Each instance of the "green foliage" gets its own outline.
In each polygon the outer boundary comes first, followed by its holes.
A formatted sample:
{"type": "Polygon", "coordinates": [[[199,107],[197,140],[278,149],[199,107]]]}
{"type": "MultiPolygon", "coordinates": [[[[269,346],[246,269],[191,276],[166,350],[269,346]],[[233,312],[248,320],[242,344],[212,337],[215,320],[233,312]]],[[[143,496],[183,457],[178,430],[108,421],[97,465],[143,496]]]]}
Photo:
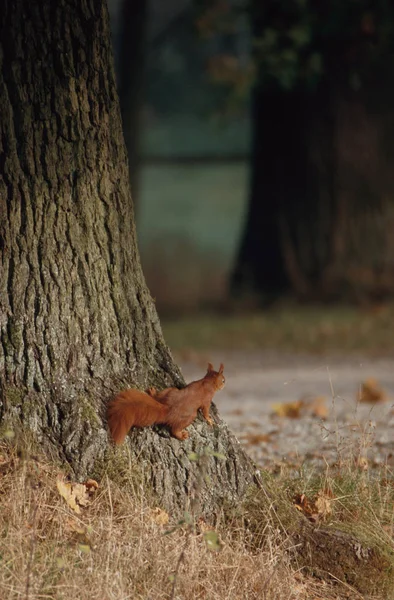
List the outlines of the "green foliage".
{"type": "MultiPolygon", "coordinates": [[[[248,15],[253,39],[253,58],[259,84],[269,87],[291,90],[297,87],[313,89],[323,80],[336,81],[351,89],[357,89],[368,85],[369,79],[379,68],[386,72],[392,69],[394,61],[394,6],[385,0],[378,0],[372,4],[366,0],[347,2],[339,0],[323,3],[313,0],[253,1],[244,3],[219,0],[196,0],[199,17],[199,30],[210,35],[223,31],[223,23],[233,22],[232,28],[236,29],[237,20],[242,13],[248,15]]],[[[219,79],[216,72],[215,82],[219,79]]]]}
{"type": "Polygon", "coordinates": [[[313,87],[323,78],[336,79],[352,88],[357,80],[359,86],[364,84],[376,64],[393,52],[391,39],[394,28],[394,9],[385,1],[376,2],[373,8],[366,1],[350,2],[332,1],[323,5],[313,0],[296,1],[289,0],[281,3],[270,2],[264,3],[254,2],[251,14],[255,40],[255,59],[259,65],[261,82],[268,84],[276,84],[285,89],[293,88],[298,85],[313,87]]]}
{"type": "Polygon", "coordinates": [[[220,541],[219,536],[217,532],[213,530],[212,530],[205,532],[203,535],[204,540],[209,550],[214,552],[218,552],[222,549],[222,545],[220,541]]]}

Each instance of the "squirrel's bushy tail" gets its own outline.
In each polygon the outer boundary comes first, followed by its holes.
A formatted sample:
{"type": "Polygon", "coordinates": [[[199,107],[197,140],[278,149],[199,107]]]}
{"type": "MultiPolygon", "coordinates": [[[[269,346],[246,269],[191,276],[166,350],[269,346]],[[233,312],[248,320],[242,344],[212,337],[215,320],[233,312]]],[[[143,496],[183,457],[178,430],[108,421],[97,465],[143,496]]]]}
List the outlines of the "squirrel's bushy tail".
{"type": "Polygon", "coordinates": [[[107,416],[108,424],[113,440],[118,445],[122,443],[131,427],[144,427],[156,424],[162,424],[166,422],[168,408],[158,402],[146,393],[133,389],[128,389],[119,393],[110,403],[107,410],[107,416]]]}

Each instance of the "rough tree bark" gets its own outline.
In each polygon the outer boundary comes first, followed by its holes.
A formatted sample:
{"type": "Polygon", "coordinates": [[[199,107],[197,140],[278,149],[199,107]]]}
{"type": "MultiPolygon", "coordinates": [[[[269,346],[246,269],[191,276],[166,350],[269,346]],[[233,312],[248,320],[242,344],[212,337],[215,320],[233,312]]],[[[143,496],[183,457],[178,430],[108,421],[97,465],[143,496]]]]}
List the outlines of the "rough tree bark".
{"type": "Polygon", "coordinates": [[[213,431],[199,420],[186,444],[169,438],[165,431],[148,429],[133,433],[127,447],[113,454],[103,418],[105,404],[116,391],[128,385],[136,387],[182,385],[184,381],[163,339],[155,307],[144,282],[136,242],[127,164],[113,66],[106,0],[4,0],[0,14],[0,248],[1,272],[0,307],[0,414],[2,422],[32,430],[36,439],[56,449],[78,477],[94,474],[109,462],[131,452],[137,468],[150,479],[154,490],[167,508],[179,510],[193,489],[197,466],[187,458],[190,451],[199,452],[206,446],[227,456],[224,462],[211,456],[206,467],[210,480],[201,491],[205,512],[216,510],[221,502],[239,498],[254,478],[254,468],[219,417],[213,431]]]}
{"type": "Polygon", "coordinates": [[[139,185],[139,164],[143,94],[145,74],[146,33],[147,25],[147,0],[123,0],[121,11],[120,42],[118,66],[119,94],[124,136],[128,155],[130,182],[133,196],[134,210],[138,209],[139,185]]]}

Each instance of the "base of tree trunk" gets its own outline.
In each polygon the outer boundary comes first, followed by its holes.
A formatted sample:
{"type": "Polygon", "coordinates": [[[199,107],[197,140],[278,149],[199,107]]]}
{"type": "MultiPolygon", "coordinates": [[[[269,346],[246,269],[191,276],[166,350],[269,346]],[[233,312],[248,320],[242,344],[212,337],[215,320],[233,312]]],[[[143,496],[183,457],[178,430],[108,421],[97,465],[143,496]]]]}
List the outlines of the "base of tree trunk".
{"type": "Polygon", "coordinates": [[[193,504],[204,518],[210,520],[222,510],[224,506],[233,507],[241,501],[249,487],[253,485],[260,474],[243,450],[239,442],[220,418],[214,404],[211,409],[215,425],[211,427],[200,417],[189,427],[190,439],[181,442],[173,438],[165,428],[159,426],[132,430],[122,447],[115,447],[104,424],[105,402],[101,401],[101,408],[97,408],[97,398],[104,399],[105,391],[92,383],[92,389],[72,393],[68,385],[68,395],[63,395],[60,388],[45,392],[34,392],[20,388],[3,385],[0,397],[0,414],[3,431],[12,431],[17,435],[32,434],[34,441],[51,456],[57,456],[68,465],[74,477],[80,481],[90,477],[99,479],[106,473],[113,479],[120,479],[131,469],[136,482],[144,483],[145,489],[156,498],[155,502],[174,516],[180,516],[193,504]]]}

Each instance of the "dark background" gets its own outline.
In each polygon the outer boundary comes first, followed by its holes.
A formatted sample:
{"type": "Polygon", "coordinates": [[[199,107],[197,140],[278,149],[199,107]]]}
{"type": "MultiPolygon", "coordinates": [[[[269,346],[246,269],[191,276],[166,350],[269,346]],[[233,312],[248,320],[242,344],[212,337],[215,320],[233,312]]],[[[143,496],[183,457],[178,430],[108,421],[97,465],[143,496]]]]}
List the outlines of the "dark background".
{"type": "Polygon", "coordinates": [[[388,2],[320,2],[308,0],[253,2],[182,0],[109,0],[113,31],[117,73],[130,166],[140,250],[148,284],[162,315],[211,310],[259,311],[288,299],[299,304],[377,306],[390,300],[394,289],[393,133],[394,11],[388,2]]]}

